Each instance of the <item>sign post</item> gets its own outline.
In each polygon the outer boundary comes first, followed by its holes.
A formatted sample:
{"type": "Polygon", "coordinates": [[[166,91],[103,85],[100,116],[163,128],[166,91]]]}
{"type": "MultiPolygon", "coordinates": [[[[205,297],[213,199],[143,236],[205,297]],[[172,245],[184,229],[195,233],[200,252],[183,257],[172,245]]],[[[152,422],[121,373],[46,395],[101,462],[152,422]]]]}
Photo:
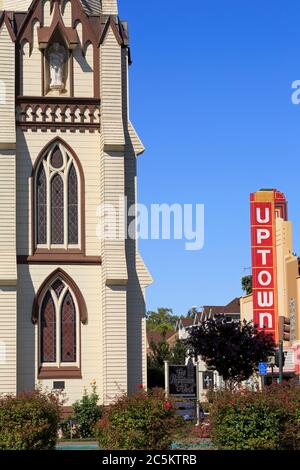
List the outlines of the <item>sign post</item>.
{"type": "Polygon", "coordinates": [[[267,374],[267,363],[265,362],[260,362],[259,365],[259,373],[261,377],[261,386],[263,390],[264,384],[264,378],[267,374]]]}
{"type": "Polygon", "coordinates": [[[167,361],[165,361],[165,391],[166,399],[168,399],[169,395],[169,362],[167,361]]]}

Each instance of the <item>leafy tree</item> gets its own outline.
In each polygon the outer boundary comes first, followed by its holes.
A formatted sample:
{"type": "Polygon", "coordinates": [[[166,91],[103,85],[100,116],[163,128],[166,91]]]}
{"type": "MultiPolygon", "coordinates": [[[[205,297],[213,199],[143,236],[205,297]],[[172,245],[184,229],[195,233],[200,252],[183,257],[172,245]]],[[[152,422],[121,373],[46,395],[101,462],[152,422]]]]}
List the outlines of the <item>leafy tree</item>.
{"type": "Polygon", "coordinates": [[[158,308],[157,311],[149,311],[147,314],[147,327],[148,331],[153,331],[158,332],[162,334],[167,334],[165,332],[174,330],[174,328],[179,317],[173,315],[172,309],[166,308],[158,308]]]}
{"type": "Polygon", "coordinates": [[[194,319],[198,312],[198,311],[197,307],[193,307],[188,311],[187,316],[187,318],[192,318],[194,319]]]}
{"type": "Polygon", "coordinates": [[[163,339],[159,341],[156,344],[152,339],[150,343],[150,348],[151,352],[148,356],[148,366],[152,368],[164,368],[164,362],[170,360],[171,352],[170,346],[169,345],[165,339],[163,337],[163,339]]]}
{"type": "Polygon", "coordinates": [[[231,389],[241,382],[250,378],[257,369],[259,362],[266,361],[268,356],[273,355],[275,351],[275,344],[272,336],[264,331],[258,331],[252,322],[228,322],[223,315],[208,320],[193,328],[189,337],[185,342],[189,350],[191,356],[195,357],[200,356],[207,366],[209,370],[216,370],[223,378],[227,387],[231,389]]]}
{"type": "Polygon", "coordinates": [[[172,348],[170,352],[170,362],[173,364],[185,364],[185,360],[187,355],[187,348],[185,344],[182,340],[177,339],[176,343],[175,344],[172,348]]]}
{"type": "Polygon", "coordinates": [[[245,293],[246,295],[250,295],[252,292],[252,275],[248,275],[246,276],[245,276],[241,279],[242,289],[245,293]]]}

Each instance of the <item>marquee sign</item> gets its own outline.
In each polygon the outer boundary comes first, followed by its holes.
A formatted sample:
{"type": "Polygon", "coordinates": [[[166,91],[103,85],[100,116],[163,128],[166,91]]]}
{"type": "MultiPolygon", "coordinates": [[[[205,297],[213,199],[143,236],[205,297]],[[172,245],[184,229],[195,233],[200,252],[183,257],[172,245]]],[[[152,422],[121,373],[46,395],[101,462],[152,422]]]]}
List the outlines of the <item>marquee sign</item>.
{"type": "Polygon", "coordinates": [[[252,258],[253,290],[253,305],[254,323],[258,326],[258,330],[264,330],[268,333],[271,333],[276,341],[278,340],[278,305],[276,259],[276,194],[282,194],[272,190],[270,191],[261,191],[251,194],[251,224],[252,258]]]}

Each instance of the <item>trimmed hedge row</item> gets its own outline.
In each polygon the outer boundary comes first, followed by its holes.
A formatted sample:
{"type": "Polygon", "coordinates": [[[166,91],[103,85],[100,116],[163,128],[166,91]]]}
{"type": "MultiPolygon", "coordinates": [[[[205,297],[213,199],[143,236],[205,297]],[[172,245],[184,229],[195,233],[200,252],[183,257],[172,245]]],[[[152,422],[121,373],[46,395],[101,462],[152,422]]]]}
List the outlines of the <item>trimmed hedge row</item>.
{"type": "Polygon", "coordinates": [[[221,391],[214,393],[210,413],[213,443],[220,449],[229,450],[259,450],[300,449],[300,388],[294,385],[284,384],[285,385],[266,387],[262,392],[242,391],[235,392],[221,391]]]}

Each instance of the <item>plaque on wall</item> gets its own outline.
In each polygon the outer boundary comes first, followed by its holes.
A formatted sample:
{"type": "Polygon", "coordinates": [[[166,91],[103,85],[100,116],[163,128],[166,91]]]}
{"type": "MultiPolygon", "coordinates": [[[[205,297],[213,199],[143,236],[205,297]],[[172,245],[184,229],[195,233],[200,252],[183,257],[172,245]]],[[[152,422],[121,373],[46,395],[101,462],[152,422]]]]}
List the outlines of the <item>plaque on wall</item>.
{"type": "Polygon", "coordinates": [[[182,396],[194,398],[197,396],[196,373],[196,368],[191,359],[187,366],[181,365],[169,365],[169,391],[170,395],[178,396],[182,396]]]}

